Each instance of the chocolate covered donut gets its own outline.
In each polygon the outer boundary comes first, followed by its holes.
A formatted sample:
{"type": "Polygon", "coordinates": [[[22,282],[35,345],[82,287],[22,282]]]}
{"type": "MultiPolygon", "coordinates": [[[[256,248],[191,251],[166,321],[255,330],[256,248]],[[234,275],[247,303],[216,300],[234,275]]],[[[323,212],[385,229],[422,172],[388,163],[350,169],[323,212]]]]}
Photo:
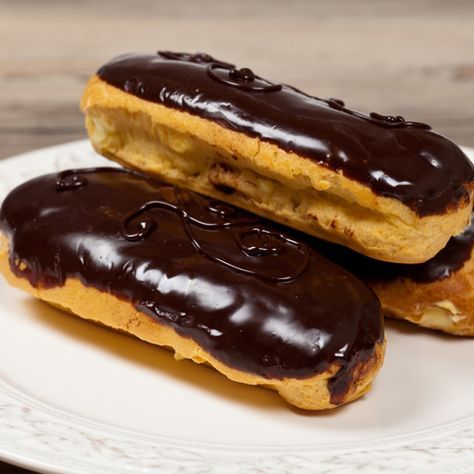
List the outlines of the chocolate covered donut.
{"type": "Polygon", "coordinates": [[[322,238],[342,244],[373,258],[403,263],[418,263],[428,260],[443,248],[451,237],[462,231],[467,224],[472,210],[473,167],[463,152],[448,139],[432,131],[428,125],[378,113],[364,114],[350,108],[340,100],[313,97],[287,85],[268,81],[247,68],[240,68],[205,54],[161,52],[157,54],[131,54],[118,57],[103,66],[91,79],[82,98],[82,108],[86,115],[86,124],[93,146],[102,154],[130,167],[230,203],[322,238]]]}
{"type": "Polygon", "coordinates": [[[312,239],[216,200],[121,169],[99,168],[66,171],[33,179],[13,190],[4,201],[0,214],[0,269],[10,283],[79,316],[131,334],[151,343],[172,348],[178,356],[210,365],[234,381],[272,388],[291,404],[306,409],[325,409],[349,402],[365,393],[382,364],[385,345],[380,304],[371,290],[355,277],[319,255],[313,247],[312,239]]]}

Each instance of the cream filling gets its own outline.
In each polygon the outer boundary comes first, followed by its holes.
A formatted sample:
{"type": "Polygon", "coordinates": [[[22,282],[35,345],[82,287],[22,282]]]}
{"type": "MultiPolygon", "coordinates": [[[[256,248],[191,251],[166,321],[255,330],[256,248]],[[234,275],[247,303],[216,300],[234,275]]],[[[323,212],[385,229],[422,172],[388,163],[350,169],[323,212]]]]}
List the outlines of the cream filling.
{"type": "Polygon", "coordinates": [[[443,300],[434,303],[424,309],[419,320],[414,322],[418,324],[435,329],[445,330],[446,331],[455,329],[462,321],[466,319],[466,318],[450,300],[443,300]]]}
{"type": "Polygon", "coordinates": [[[167,180],[199,192],[223,196],[229,202],[251,210],[256,207],[269,217],[277,218],[284,223],[290,222],[292,226],[308,231],[326,239],[336,241],[358,250],[376,257],[380,254],[386,257],[387,247],[407,249],[409,254],[412,242],[403,242],[404,224],[398,219],[348,201],[332,193],[328,182],[321,181],[315,190],[307,176],[286,181],[284,176],[265,176],[246,167],[248,161],[244,156],[232,155],[225,151],[211,146],[187,134],[183,134],[162,125],[152,123],[144,114],[128,114],[120,110],[115,110],[109,119],[107,112],[89,111],[87,118],[87,126],[92,142],[104,154],[144,172],[159,176],[167,180]]]}

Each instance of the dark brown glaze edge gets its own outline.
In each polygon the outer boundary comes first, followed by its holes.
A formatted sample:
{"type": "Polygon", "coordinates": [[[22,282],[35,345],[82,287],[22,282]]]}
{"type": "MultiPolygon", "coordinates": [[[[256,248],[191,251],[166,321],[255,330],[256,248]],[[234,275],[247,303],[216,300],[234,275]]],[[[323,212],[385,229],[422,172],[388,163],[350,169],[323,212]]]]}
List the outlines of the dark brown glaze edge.
{"type": "Polygon", "coordinates": [[[403,279],[422,284],[429,284],[449,278],[462,269],[467,261],[471,258],[474,242],[474,223],[472,220],[470,224],[461,234],[451,238],[445,248],[432,258],[426,262],[418,264],[399,264],[380,261],[364,256],[344,247],[327,242],[320,241],[317,246],[318,250],[327,258],[346,269],[368,283],[388,282],[403,279]]]}
{"type": "Polygon", "coordinates": [[[336,171],[367,186],[376,194],[397,199],[412,209],[421,217],[446,213],[467,205],[470,201],[474,172],[472,165],[462,151],[448,139],[429,130],[429,126],[419,122],[406,121],[403,117],[372,113],[367,115],[348,108],[340,99],[324,99],[310,96],[284,84],[274,84],[256,75],[248,68],[237,69],[232,65],[202,53],[197,55],[182,53],[161,52],[157,55],[124,55],[109,62],[98,71],[98,76],[107,83],[137,97],[211,120],[227,128],[275,144],[283,150],[294,153],[336,171]]]}
{"type": "MultiPolygon", "coordinates": [[[[341,286],[339,298],[348,298],[345,310],[357,313],[354,317],[361,318],[359,323],[350,322],[346,313],[341,315],[342,324],[361,332],[348,337],[351,347],[343,354],[335,355],[334,346],[323,346],[321,358],[306,354],[303,358],[296,348],[292,356],[300,361],[292,367],[285,367],[285,361],[277,361],[280,351],[288,353],[289,342],[279,342],[279,347],[268,343],[276,338],[270,333],[258,337],[262,347],[251,345],[248,350],[261,351],[257,359],[264,362],[238,360],[240,354],[235,355],[226,348],[223,352],[218,340],[212,340],[212,331],[221,329],[210,327],[205,320],[206,330],[188,326],[186,311],[173,310],[165,303],[157,307],[149,297],[149,289],[125,280],[134,264],[138,273],[140,252],[134,262],[129,259],[122,260],[115,278],[113,272],[97,272],[98,259],[88,260],[96,250],[97,244],[88,243],[88,238],[98,236],[101,243],[108,242],[119,256],[119,249],[133,252],[145,248],[147,252],[161,243],[156,232],[140,238],[137,246],[123,235],[123,223],[143,199],[172,188],[158,184],[135,174],[102,169],[95,174],[92,169],[80,176],[80,169],[57,176],[46,176],[25,184],[12,192],[3,204],[0,215],[0,229],[10,241],[10,267],[17,277],[26,279],[36,288],[61,287],[68,278],[78,278],[83,284],[112,294],[120,299],[130,302],[140,311],[175,329],[180,335],[193,339],[214,357],[229,366],[268,378],[305,378],[325,371],[334,362],[342,367],[330,383],[331,400],[336,404],[340,403],[349,389],[356,366],[370,359],[383,337],[380,305],[371,291],[352,277],[318,256],[311,247],[308,248],[311,264],[301,275],[282,283],[260,278],[257,273],[252,277],[244,275],[210,260],[191,245],[175,212],[156,215],[158,227],[166,238],[173,234],[186,260],[193,259],[197,265],[183,270],[187,276],[202,266],[218,275],[208,275],[211,280],[227,282],[235,301],[240,297],[235,285],[243,285],[253,294],[253,299],[275,304],[288,304],[287,311],[300,307],[297,318],[289,326],[303,324],[301,331],[294,335],[296,342],[308,329],[318,327],[323,331],[324,325],[332,322],[323,318],[320,326],[314,326],[311,317],[312,305],[331,303],[307,291],[308,278],[327,278],[331,281],[338,281],[341,286]],[[120,223],[116,221],[118,215],[109,222],[104,218],[115,211],[115,206],[106,206],[102,216],[97,204],[106,205],[105,197],[109,192],[115,195],[112,200],[116,205],[126,198],[128,210],[120,209],[120,223]],[[66,177],[72,182],[88,183],[65,191],[59,182],[66,177]],[[308,300],[291,302],[285,295],[288,291],[308,300]],[[112,223],[122,237],[106,237],[112,223]],[[61,257],[58,262],[47,252],[59,253],[61,257]],[[46,211],[51,209],[59,212],[56,218],[46,211]],[[37,214],[48,215],[42,223],[37,214]],[[68,247],[74,239],[74,252],[68,247]],[[125,185],[123,189],[118,188],[118,181],[125,185]],[[82,229],[84,237],[76,233],[82,229]],[[119,268],[127,268],[125,275],[119,268]],[[84,214],[75,216],[80,209],[84,214]],[[80,262],[89,261],[88,267],[80,262]],[[136,183],[140,183],[140,194],[136,183]],[[143,193],[143,186],[149,190],[143,193]],[[48,238],[43,232],[50,232],[48,238]],[[40,233],[44,238],[38,239],[40,233]]],[[[282,228],[222,203],[223,209],[232,212],[225,217],[235,224],[255,219],[256,224],[274,232],[283,232],[282,228]]],[[[206,245],[217,237],[229,254],[235,243],[222,227],[208,234],[197,226],[194,232],[200,232],[201,245],[206,245]]],[[[189,212],[198,220],[205,216],[212,224],[224,222],[203,212],[202,203],[217,203],[192,193],[186,193],[191,199],[189,212]]],[[[289,254],[274,263],[279,271],[293,261],[296,249],[286,249],[289,254]]],[[[268,256],[274,251],[274,241],[262,241],[258,236],[257,242],[268,256]]],[[[231,318],[238,309],[245,308],[245,299],[226,316],[231,318]]],[[[256,259],[247,255],[242,261],[249,265],[255,263],[256,259]]],[[[346,338],[341,334],[332,334],[336,338],[346,338]]],[[[246,248],[256,248],[253,241],[246,248]]],[[[206,282],[209,278],[203,275],[201,282],[206,282]]],[[[140,221],[134,221],[134,225],[140,227],[140,221]]],[[[310,245],[304,239],[300,245],[310,245]]],[[[272,310],[267,317],[273,318],[272,310]]],[[[332,309],[342,308],[336,304],[332,309]]],[[[247,327],[248,335],[254,338],[247,327]]],[[[290,233],[292,239],[299,239],[290,233]]]]}

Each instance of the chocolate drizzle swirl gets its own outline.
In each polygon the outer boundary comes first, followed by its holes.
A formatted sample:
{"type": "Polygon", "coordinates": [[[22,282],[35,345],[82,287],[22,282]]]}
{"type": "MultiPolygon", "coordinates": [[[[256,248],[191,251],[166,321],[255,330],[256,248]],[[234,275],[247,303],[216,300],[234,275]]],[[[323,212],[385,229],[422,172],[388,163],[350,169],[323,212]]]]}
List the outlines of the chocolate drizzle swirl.
{"type": "Polygon", "coordinates": [[[178,52],[164,51],[158,51],[157,53],[161,56],[167,59],[176,60],[186,61],[200,63],[210,63],[216,61],[211,56],[205,53],[198,53],[194,54],[178,52]]]}
{"type": "Polygon", "coordinates": [[[65,191],[73,190],[87,185],[88,181],[84,174],[96,173],[101,171],[114,172],[124,172],[123,168],[97,167],[93,168],[73,169],[66,170],[58,173],[55,183],[56,190],[60,192],[65,191]]]}
{"type": "MultiPolygon", "coordinates": [[[[79,279],[83,284],[112,294],[132,304],[140,311],[173,328],[181,335],[192,339],[219,360],[231,367],[268,378],[307,378],[326,370],[333,362],[342,367],[331,382],[331,396],[334,403],[340,402],[350,386],[354,364],[367,360],[384,337],[380,305],[372,292],[359,280],[320,256],[315,250],[311,239],[215,200],[169,186],[134,173],[103,169],[95,171],[86,171],[87,184],[65,193],[56,188],[57,175],[46,175],[27,182],[10,193],[0,210],[0,229],[10,242],[10,267],[17,276],[27,279],[35,287],[59,287],[69,278],[79,279]]],[[[72,170],[58,176],[81,181],[84,171],[72,170]]]]}
{"type": "Polygon", "coordinates": [[[369,121],[374,124],[377,125],[390,128],[411,127],[416,127],[431,131],[431,126],[425,123],[412,121],[406,121],[401,115],[394,116],[388,115],[384,115],[374,112],[370,112],[368,115],[346,107],[345,102],[339,99],[334,98],[326,99],[315,97],[314,98],[327,104],[330,107],[334,109],[345,113],[354,117],[369,121]]]}
{"type": "Polygon", "coordinates": [[[172,186],[177,204],[173,204],[168,201],[160,200],[148,201],[137,210],[126,216],[121,226],[121,230],[124,237],[131,242],[136,242],[144,239],[157,229],[158,223],[152,218],[146,215],[154,209],[159,209],[174,212],[181,218],[184,229],[189,240],[197,251],[214,261],[241,273],[248,274],[273,281],[286,282],[296,279],[306,268],[309,262],[309,256],[307,246],[292,239],[283,232],[277,232],[263,228],[255,217],[238,217],[234,209],[217,201],[213,201],[207,205],[205,209],[210,212],[209,217],[213,214],[220,220],[211,222],[196,218],[189,214],[183,204],[184,200],[180,189],[172,186]],[[227,256],[221,257],[217,256],[213,249],[207,249],[200,244],[193,231],[193,226],[211,230],[233,229],[235,241],[243,253],[250,257],[279,257],[286,251],[296,250],[293,254],[293,261],[297,264],[295,269],[288,273],[270,272],[247,267],[246,262],[242,264],[235,264],[227,256]],[[133,226],[137,230],[129,230],[133,226]]]}
{"type": "Polygon", "coordinates": [[[387,127],[415,127],[422,128],[426,130],[430,130],[431,126],[427,124],[420,122],[410,121],[406,121],[403,117],[399,115],[395,116],[387,115],[382,115],[372,111],[369,115],[370,120],[375,123],[387,127]]]}
{"type": "Polygon", "coordinates": [[[195,55],[183,53],[161,52],[157,55],[121,55],[98,70],[98,76],[109,84],[145,100],[154,102],[211,120],[224,127],[273,144],[288,152],[292,152],[338,172],[369,187],[376,194],[397,199],[408,206],[421,216],[445,213],[448,208],[467,202],[474,178],[474,170],[466,156],[454,143],[430,130],[429,124],[404,120],[401,116],[383,115],[373,112],[369,115],[350,109],[339,99],[323,99],[308,95],[288,85],[276,84],[261,78],[247,68],[241,69],[202,53],[195,55]]]}
{"type": "MultiPolygon", "coordinates": [[[[260,227],[254,227],[235,233],[236,240],[243,252],[249,256],[278,256],[283,252],[282,243],[291,243],[298,246],[298,242],[291,240],[283,234],[273,233],[260,227]]],[[[306,250],[306,246],[302,246],[302,249],[306,250]]],[[[307,256],[307,250],[303,253],[307,256]]],[[[307,263],[307,258],[304,259],[307,263]]]]}
{"type": "Polygon", "coordinates": [[[195,53],[195,54],[179,52],[163,51],[158,51],[157,54],[162,57],[172,60],[192,62],[200,64],[210,64],[221,65],[228,68],[232,69],[235,67],[233,64],[215,59],[207,53],[195,53]]]}
{"type": "Polygon", "coordinates": [[[207,67],[207,74],[213,79],[224,84],[238,88],[246,91],[255,92],[275,92],[281,90],[282,85],[276,84],[272,84],[265,80],[255,75],[251,69],[247,68],[237,69],[234,67],[228,67],[221,63],[216,63],[212,62],[207,67]]]}
{"type": "Polygon", "coordinates": [[[88,182],[86,178],[77,174],[75,170],[68,170],[63,172],[59,173],[55,183],[56,190],[60,192],[62,191],[66,191],[74,189],[85,186],[88,182]]]}

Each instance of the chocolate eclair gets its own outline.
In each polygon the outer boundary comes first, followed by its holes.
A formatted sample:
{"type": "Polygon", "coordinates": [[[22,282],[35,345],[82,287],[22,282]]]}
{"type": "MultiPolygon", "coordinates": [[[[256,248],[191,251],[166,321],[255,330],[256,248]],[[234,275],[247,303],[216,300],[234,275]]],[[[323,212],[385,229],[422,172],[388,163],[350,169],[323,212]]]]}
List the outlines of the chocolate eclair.
{"type": "Polygon", "coordinates": [[[0,215],[0,270],[11,284],[81,317],[133,335],[151,343],[172,348],[179,357],[210,365],[234,381],[274,389],[291,404],[310,410],[331,408],[349,402],[366,392],[382,364],[385,344],[380,304],[371,290],[358,279],[320,256],[304,238],[261,218],[212,199],[115,168],[70,170],[33,179],[13,190],[4,201],[0,215]]]}
{"type": "Polygon", "coordinates": [[[474,224],[472,224],[460,235],[452,238],[444,249],[427,262],[415,265],[393,265],[387,264],[367,278],[368,283],[380,298],[386,315],[407,320],[421,326],[440,330],[450,334],[462,336],[474,336],[474,257],[473,253],[474,235],[474,224]]]}
{"type": "Polygon", "coordinates": [[[375,292],[379,298],[386,316],[406,320],[423,327],[439,330],[453,335],[464,336],[474,336],[474,223],[471,223],[462,234],[450,239],[446,247],[430,260],[424,263],[411,265],[390,263],[373,260],[334,244],[320,242],[314,246],[326,257],[350,271],[368,284],[375,292]]]}
{"type": "Polygon", "coordinates": [[[205,54],[160,52],[156,54],[131,54],[118,57],[101,67],[89,82],[82,99],[82,108],[86,116],[86,125],[93,145],[98,152],[129,167],[212,197],[219,199],[321,238],[342,244],[373,258],[402,263],[418,263],[428,260],[441,250],[452,236],[461,232],[468,223],[472,208],[474,169],[463,152],[450,140],[432,131],[428,125],[378,113],[364,114],[350,108],[340,100],[313,97],[287,85],[267,81],[247,68],[240,68],[205,54]]]}

